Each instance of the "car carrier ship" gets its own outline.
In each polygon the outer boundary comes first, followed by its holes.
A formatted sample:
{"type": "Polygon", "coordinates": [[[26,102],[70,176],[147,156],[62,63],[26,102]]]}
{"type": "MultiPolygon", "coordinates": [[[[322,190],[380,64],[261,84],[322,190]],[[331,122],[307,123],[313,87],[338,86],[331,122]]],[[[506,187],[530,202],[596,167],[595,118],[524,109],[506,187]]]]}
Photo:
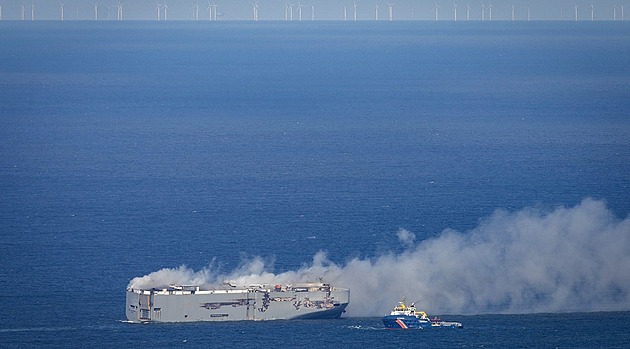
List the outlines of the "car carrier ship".
{"type": "Polygon", "coordinates": [[[132,322],[179,322],[212,321],[265,320],[290,319],[327,319],[340,317],[349,303],[349,289],[333,287],[329,283],[303,283],[287,285],[252,285],[245,287],[239,287],[231,283],[215,286],[184,286],[174,285],[161,289],[140,289],[128,288],[126,294],[126,318],[132,322]]]}

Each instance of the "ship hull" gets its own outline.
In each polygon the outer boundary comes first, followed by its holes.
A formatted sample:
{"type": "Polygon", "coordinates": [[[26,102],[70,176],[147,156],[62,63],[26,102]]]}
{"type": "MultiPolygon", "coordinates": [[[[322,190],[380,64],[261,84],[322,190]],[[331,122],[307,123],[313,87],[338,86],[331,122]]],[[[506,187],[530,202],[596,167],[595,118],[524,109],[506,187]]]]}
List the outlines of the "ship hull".
{"type": "Polygon", "coordinates": [[[388,315],[382,318],[383,323],[386,329],[420,329],[431,328],[431,321],[427,319],[422,319],[415,316],[397,315],[388,315]]]}
{"type": "Polygon", "coordinates": [[[132,322],[181,322],[214,321],[269,320],[292,319],[328,319],[337,318],[341,316],[349,302],[349,289],[327,287],[284,288],[280,290],[260,288],[222,289],[200,290],[198,288],[190,290],[175,290],[171,289],[157,290],[140,290],[128,289],[126,296],[126,315],[128,320],[132,322]]]}

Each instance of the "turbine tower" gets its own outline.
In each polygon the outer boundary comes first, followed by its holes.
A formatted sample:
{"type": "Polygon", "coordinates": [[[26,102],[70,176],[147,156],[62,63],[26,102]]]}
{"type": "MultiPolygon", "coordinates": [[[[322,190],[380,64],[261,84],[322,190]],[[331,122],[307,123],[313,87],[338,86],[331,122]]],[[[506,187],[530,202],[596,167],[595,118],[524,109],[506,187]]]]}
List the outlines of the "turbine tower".
{"type": "Polygon", "coordinates": [[[375,6],[375,20],[378,21],[379,9],[378,2],[375,6]]]}
{"type": "Polygon", "coordinates": [[[199,5],[197,0],[193,6],[193,19],[197,21],[199,20],[199,5]]]}
{"type": "Polygon", "coordinates": [[[21,6],[21,20],[24,21],[25,19],[25,8],[23,4],[21,6]]]}
{"type": "Polygon", "coordinates": [[[492,6],[489,2],[488,6],[489,8],[489,20],[492,21],[492,14],[493,4],[492,6]]]}
{"type": "Polygon", "coordinates": [[[299,2],[298,3],[298,20],[301,21],[302,21],[302,9],[303,5],[299,2]]]}
{"type": "Polygon", "coordinates": [[[613,7],[613,21],[616,21],[616,17],[617,7],[615,4],[613,7]]]}
{"type": "Polygon", "coordinates": [[[348,6],[344,5],[344,21],[347,21],[347,7],[348,6]]]}
{"type": "Polygon", "coordinates": [[[314,21],[315,19],[315,14],[314,5],[312,5],[311,8],[311,20],[314,21]]]}
{"type": "Polygon", "coordinates": [[[516,4],[512,3],[511,12],[511,20],[514,21],[515,19],[515,5],[516,4]]]}
{"type": "MultiPolygon", "coordinates": [[[[594,21],[594,6],[595,5],[591,4],[591,21],[594,21]]],[[[615,8],[616,10],[616,5],[615,8]]]]}
{"type": "Polygon", "coordinates": [[[60,20],[63,21],[64,19],[64,4],[60,2],[59,5],[60,3],[60,20]]]}
{"type": "Polygon", "coordinates": [[[160,21],[161,17],[161,6],[157,1],[156,3],[157,19],[157,21],[160,21]]]}
{"type": "Polygon", "coordinates": [[[31,20],[34,21],[34,16],[35,8],[34,3],[32,3],[31,8],[31,20]]]}
{"type": "Polygon", "coordinates": [[[164,20],[166,21],[168,16],[167,15],[168,7],[166,1],[164,1],[164,6],[163,4],[164,10],[164,20]]]}
{"type": "Polygon", "coordinates": [[[389,3],[388,1],[387,5],[388,3],[389,16],[389,20],[392,21],[393,21],[393,3],[389,3]]]}
{"type": "Polygon", "coordinates": [[[354,20],[356,23],[357,19],[357,6],[356,2],[353,3],[354,9],[354,20]]]}
{"type": "Polygon", "coordinates": [[[0,20],[2,20],[2,6],[0,3],[0,20]]]}
{"type": "Polygon", "coordinates": [[[485,3],[482,2],[482,6],[481,4],[482,10],[481,17],[481,21],[485,21],[485,3]]]}
{"type": "Polygon", "coordinates": [[[290,3],[289,6],[289,20],[292,21],[293,19],[293,5],[295,5],[290,3]]]}
{"type": "Polygon", "coordinates": [[[258,2],[254,2],[256,3],[253,3],[253,19],[254,21],[258,21],[258,2]]]}
{"type": "Polygon", "coordinates": [[[458,5],[455,3],[453,3],[454,9],[454,21],[457,21],[457,9],[458,5]]]}
{"type": "Polygon", "coordinates": [[[435,6],[435,21],[438,21],[438,17],[439,19],[438,14],[439,6],[437,3],[433,6],[435,6]]]}
{"type": "Polygon", "coordinates": [[[285,21],[288,21],[288,3],[285,3],[285,21]]]}
{"type": "Polygon", "coordinates": [[[471,20],[470,19],[470,5],[471,4],[467,3],[467,21],[471,20]]]}

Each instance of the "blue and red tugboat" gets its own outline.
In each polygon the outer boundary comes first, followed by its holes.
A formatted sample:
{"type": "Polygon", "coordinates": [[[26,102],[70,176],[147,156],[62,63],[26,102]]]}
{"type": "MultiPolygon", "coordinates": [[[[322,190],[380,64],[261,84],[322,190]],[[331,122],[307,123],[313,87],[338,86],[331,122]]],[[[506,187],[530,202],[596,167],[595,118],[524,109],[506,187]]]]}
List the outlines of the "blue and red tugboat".
{"type": "Polygon", "coordinates": [[[417,329],[440,328],[463,328],[462,324],[458,322],[447,322],[437,318],[430,319],[425,312],[416,310],[414,302],[409,306],[405,306],[405,300],[404,296],[402,302],[399,302],[398,304],[390,314],[383,317],[382,320],[386,329],[417,329]]]}

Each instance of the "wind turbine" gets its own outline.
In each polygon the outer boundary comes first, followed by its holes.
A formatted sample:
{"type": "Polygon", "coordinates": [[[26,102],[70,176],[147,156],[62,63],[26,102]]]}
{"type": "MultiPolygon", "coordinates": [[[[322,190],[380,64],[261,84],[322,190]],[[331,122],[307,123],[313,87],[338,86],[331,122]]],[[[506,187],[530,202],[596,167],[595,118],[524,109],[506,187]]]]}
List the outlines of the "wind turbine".
{"type": "Polygon", "coordinates": [[[63,21],[64,19],[64,4],[60,2],[59,5],[60,3],[60,20],[63,21]]]}
{"type": "Polygon", "coordinates": [[[579,5],[575,4],[575,21],[578,21],[578,6],[579,5]]]}
{"type": "Polygon", "coordinates": [[[493,4],[492,6],[489,2],[488,6],[489,8],[489,20],[492,21],[492,14],[493,4]]]}
{"type": "Polygon", "coordinates": [[[347,21],[347,7],[348,6],[344,5],[344,21],[347,21]]]}
{"type": "MultiPolygon", "coordinates": [[[[594,6],[595,5],[591,4],[591,21],[594,21],[594,6]]],[[[616,5],[615,8],[616,10],[616,5]]]]}
{"type": "Polygon", "coordinates": [[[388,3],[389,16],[389,20],[392,21],[393,21],[393,3],[389,3],[388,1],[387,5],[388,3]]]}
{"type": "Polygon", "coordinates": [[[527,20],[530,21],[531,19],[531,7],[528,6],[527,11],[528,9],[527,14],[527,20]]]}
{"type": "Polygon", "coordinates": [[[165,0],[163,5],[164,9],[164,20],[166,21],[168,16],[167,15],[168,7],[166,1],[167,0],[165,0]]]}
{"type": "Polygon", "coordinates": [[[439,6],[437,3],[433,6],[435,6],[435,21],[438,21],[438,17],[439,19],[438,14],[439,6]]]}
{"type": "Polygon", "coordinates": [[[119,1],[117,4],[117,20],[122,21],[123,19],[123,6],[124,4],[119,1]]]}
{"type": "Polygon", "coordinates": [[[197,22],[199,19],[199,6],[198,1],[195,1],[195,4],[193,6],[193,17],[197,22]]]}
{"type": "Polygon", "coordinates": [[[312,5],[311,8],[311,20],[314,21],[315,19],[315,14],[314,5],[312,5]]]}
{"type": "Polygon", "coordinates": [[[209,16],[209,21],[216,21],[217,19],[217,9],[218,5],[216,5],[213,1],[212,5],[209,0],[208,2],[209,16]]]}
{"type": "Polygon", "coordinates": [[[354,9],[354,20],[356,23],[357,19],[357,6],[356,2],[353,3],[354,9]]]}
{"type": "Polygon", "coordinates": [[[94,5],[95,21],[98,20],[98,7],[99,3],[98,2],[96,3],[91,3],[94,5]]]}
{"type": "Polygon", "coordinates": [[[376,3],[375,8],[375,20],[378,21],[379,9],[378,3],[376,3]]]}
{"type": "Polygon", "coordinates": [[[515,19],[515,5],[513,1],[511,9],[511,20],[514,21],[515,19]]]}
{"type": "Polygon", "coordinates": [[[466,20],[469,21],[470,21],[470,3],[467,2],[466,5],[466,20]]]}
{"type": "Polygon", "coordinates": [[[455,3],[453,3],[454,9],[454,21],[457,21],[457,9],[458,5],[455,3]]]}
{"type": "Polygon", "coordinates": [[[157,19],[157,21],[160,21],[161,17],[161,6],[157,1],[156,3],[157,19]]]}
{"type": "Polygon", "coordinates": [[[289,9],[288,3],[285,3],[285,21],[288,21],[288,7],[289,9]]]}
{"type": "Polygon", "coordinates": [[[484,21],[485,21],[485,3],[482,2],[482,11],[481,20],[484,21]]]}
{"type": "Polygon", "coordinates": [[[0,20],[2,20],[2,6],[0,3],[0,20]]]}
{"type": "Polygon", "coordinates": [[[616,21],[616,17],[617,7],[615,4],[613,7],[613,21],[616,21]]]}
{"type": "Polygon", "coordinates": [[[32,3],[31,8],[31,20],[34,21],[34,16],[35,8],[34,3],[32,3]]]}
{"type": "Polygon", "coordinates": [[[302,9],[303,5],[299,2],[298,3],[298,20],[301,21],[302,21],[302,9]]]}
{"type": "Polygon", "coordinates": [[[292,21],[293,19],[293,5],[295,5],[290,3],[289,6],[289,20],[292,21]]]}
{"type": "Polygon", "coordinates": [[[254,2],[256,3],[253,3],[253,19],[254,21],[258,21],[258,2],[254,2]]]}

